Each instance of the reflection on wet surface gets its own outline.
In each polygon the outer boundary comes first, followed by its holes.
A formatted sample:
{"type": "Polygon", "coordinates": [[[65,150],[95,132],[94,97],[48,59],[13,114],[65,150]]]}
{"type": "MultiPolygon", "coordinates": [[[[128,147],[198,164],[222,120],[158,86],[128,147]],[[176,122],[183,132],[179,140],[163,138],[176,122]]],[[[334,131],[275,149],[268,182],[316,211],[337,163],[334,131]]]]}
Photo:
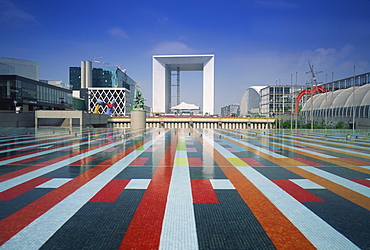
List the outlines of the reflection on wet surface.
{"type": "Polygon", "coordinates": [[[38,248],[78,249],[83,248],[96,249],[135,248],[148,249],[162,248],[177,249],[225,249],[326,248],[333,249],[370,248],[369,236],[370,182],[370,137],[368,131],[308,130],[270,130],[148,129],[144,131],[131,131],[127,129],[77,129],[69,130],[56,128],[18,129],[0,130],[0,244],[7,249],[38,248]]]}

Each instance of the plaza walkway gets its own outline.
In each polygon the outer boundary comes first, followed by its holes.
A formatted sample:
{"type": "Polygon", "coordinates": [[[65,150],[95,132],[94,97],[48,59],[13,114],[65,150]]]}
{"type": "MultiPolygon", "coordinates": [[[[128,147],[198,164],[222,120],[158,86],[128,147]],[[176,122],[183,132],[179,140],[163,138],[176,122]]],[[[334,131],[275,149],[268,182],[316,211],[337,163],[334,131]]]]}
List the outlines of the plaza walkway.
{"type": "Polygon", "coordinates": [[[73,131],[46,128],[37,130],[31,129],[0,129],[0,249],[213,249],[370,249],[370,139],[368,133],[346,140],[346,132],[330,131],[317,132],[313,131],[245,130],[229,130],[151,129],[133,132],[120,129],[86,129],[73,131]]]}

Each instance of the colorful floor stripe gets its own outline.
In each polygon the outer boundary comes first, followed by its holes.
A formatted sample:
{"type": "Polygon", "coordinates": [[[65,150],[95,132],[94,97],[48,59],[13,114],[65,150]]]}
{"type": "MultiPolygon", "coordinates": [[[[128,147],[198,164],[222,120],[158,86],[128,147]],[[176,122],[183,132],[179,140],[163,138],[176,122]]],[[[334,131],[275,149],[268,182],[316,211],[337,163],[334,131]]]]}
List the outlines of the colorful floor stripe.
{"type": "Polygon", "coordinates": [[[321,135],[306,131],[182,129],[156,129],[144,131],[134,131],[118,129],[83,129],[70,133],[56,129],[42,129],[24,134],[24,130],[15,129],[7,135],[0,134],[0,249],[270,249],[370,249],[370,153],[370,140],[353,141],[325,138],[321,135]]]}

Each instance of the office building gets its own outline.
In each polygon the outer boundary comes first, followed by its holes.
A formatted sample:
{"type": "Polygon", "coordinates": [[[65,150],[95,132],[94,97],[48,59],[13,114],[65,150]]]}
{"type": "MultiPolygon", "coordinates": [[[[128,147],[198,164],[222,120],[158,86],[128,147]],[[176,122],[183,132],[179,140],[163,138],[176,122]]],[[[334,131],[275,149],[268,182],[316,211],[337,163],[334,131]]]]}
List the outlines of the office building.
{"type": "Polygon", "coordinates": [[[100,67],[92,67],[92,61],[81,61],[81,67],[70,67],[70,81],[75,97],[85,98],[86,104],[86,109],[90,111],[94,105],[97,96],[102,99],[102,101],[107,103],[111,101],[113,97],[116,98],[117,104],[114,114],[117,115],[127,115],[130,111],[130,107],[133,103],[136,82],[126,74],[125,70],[122,70],[118,67],[110,67],[106,66],[100,67]],[[90,93],[90,95],[86,95],[86,93],[90,93]]]}
{"type": "Polygon", "coordinates": [[[259,115],[260,111],[260,101],[261,97],[260,94],[260,90],[266,87],[267,86],[250,86],[244,93],[241,99],[240,104],[240,116],[254,116],[259,115]]]}
{"type": "Polygon", "coordinates": [[[58,110],[63,109],[72,109],[72,91],[69,89],[59,87],[42,82],[16,75],[0,75],[0,110],[15,110],[20,109],[24,111],[32,111],[42,109],[52,110],[54,109],[58,110]]]}
{"type": "MultiPolygon", "coordinates": [[[[265,87],[260,90],[261,97],[260,106],[260,111],[261,115],[268,117],[273,117],[285,115],[290,115],[294,113],[296,103],[295,102],[295,95],[307,87],[306,86],[288,85],[277,85],[275,86],[269,86],[265,87]]],[[[305,98],[300,101],[305,101],[305,98]]]]}
{"type": "Polygon", "coordinates": [[[39,64],[36,62],[25,60],[9,58],[4,57],[0,57],[0,74],[3,75],[16,75],[20,76],[37,81],[39,81],[39,64]]]}
{"type": "Polygon", "coordinates": [[[221,108],[221,116],[224,117],[235,117],[239,116],[240,112],[239,113],[240,107],[240,105],[238,104],[232,104],[222,107],[221,108]]]}
{"type": "Polygon", "coordinates": [[[98,88],[104,87],[113,88],[117,87],[120,88],[125,88],[129,90],[134,90],[135,86],[135,81],[130,77],[124,71],[117,67],[92,67],[92,61],[81,61],[81,67],[70,67],[70,82],[73,90],[79,90],[82,88],[91,88],[89,87],[98,88]]]}

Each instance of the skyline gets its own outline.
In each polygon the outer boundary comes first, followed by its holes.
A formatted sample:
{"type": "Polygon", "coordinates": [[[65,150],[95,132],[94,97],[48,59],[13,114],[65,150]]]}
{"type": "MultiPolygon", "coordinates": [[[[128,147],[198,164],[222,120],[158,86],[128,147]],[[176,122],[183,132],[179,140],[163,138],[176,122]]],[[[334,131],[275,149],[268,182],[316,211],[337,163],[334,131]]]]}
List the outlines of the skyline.
{"type": "MultiPolygon", "coordinates": [[[[69,84],[69,67],[80,66],[80,61],[100,57],[101,62],[110,63],[106,66],[123,65],[121,69],[127,69],[127,74],[140,85],[148,106],[152,106],[152,55],[215,54],[215,113],[220,113],[220,108],[233,103],[239,103],[244,92],[251,86],[274,85],[278,83],[290,85],[292,75],[294,85],[297,71],[299,85],[308,82],[311,75],[305,73],[309,71],[308,60],[314,67],[314,71],[324,71],[317,75],[318,82],[330,82],[333,74],[335,80],[370,71],[370,27],[370,0],[340,1],[256,1],[246,0],[226,2],[222,1],[156,1],[124,2],[115,0],[103,2],[73,1],[58,2],[41,0],[36,2],[0,0],[0,32],[5,35],[0,44],[0,56],[39,62],[40,79],[61,80],[69,84]]],[[[181,72],[181,101],[202,105],[202,72],[181,72]]]]}

